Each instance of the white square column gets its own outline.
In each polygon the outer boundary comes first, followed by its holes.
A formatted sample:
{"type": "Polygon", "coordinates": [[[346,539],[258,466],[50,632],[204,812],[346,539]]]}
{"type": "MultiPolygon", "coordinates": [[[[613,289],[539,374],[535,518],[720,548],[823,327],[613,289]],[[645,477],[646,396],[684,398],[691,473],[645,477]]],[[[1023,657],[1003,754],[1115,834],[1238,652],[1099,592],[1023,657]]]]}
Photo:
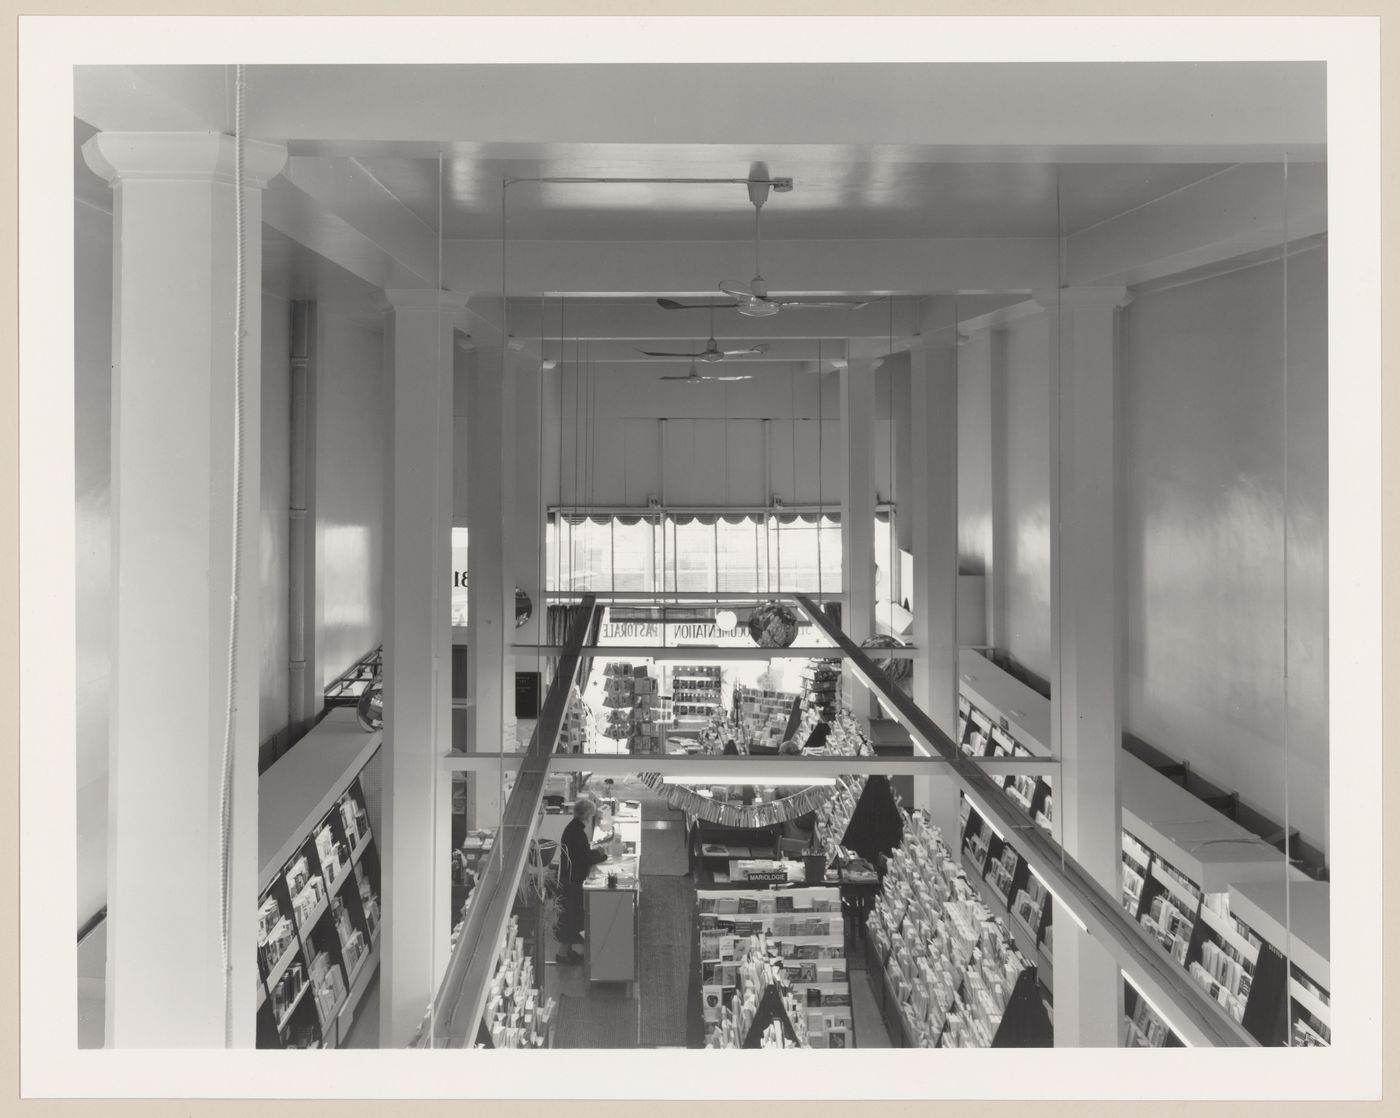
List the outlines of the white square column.
{"type": "MultiPolygon", "coordinates": [[[[468,343],[458,354],[457,375],[458,390],[465,393],[468,422],[469,626],[469,669],[473,702],[469,720],[468,751],[486,754],[501,754],[505,743],[507,703],[514,697],[504,675],[513,638],[513,581],[508,574],[511,549],[507,538],[509,477],[515,470],[513,435],[513,394],[507,372],[510,352],[499,345],[490,346],[468,343]]],[[[495,769],[472,774],[470,792],[473,828],[498,827],[503,803],[500,773],[495,769]]]]}
{"type": "MultiPolygon", "coordinates": [[[[852,351],[847,366],[839,371],[843,471],[842,475],[841,532],[844,593],[842,629],[857,645],[875,633],[876,581],[874,531],[875,504],[874,453],[874,408],[876,355],[866,349],[852,351]]],[[[843,692],[852,711],[867,721],[874,704],[865,689],[848,670],[843,673],[843,692]]]]}
{"type": "MultiPolygon", "coordinates": [[[[915,656],[913,680],[913,699],[944,733],[956,740],[957,714],[957,585],[958,561],[957,458],[957,338],[955,304],[950,298],[931,298],[921,318],[920,335],[910,348],[911,485],[906,504],[911,521],[915,656]]],[[[959,845],[957,784],[949,776],[915,778],[915,806],[926,810],[955,855],[959,845]]]]}
{"type": "MultiPolygon", "coordinates": [[[[1053,788],[1055,832],[1067,852],[1116,898],[1119,890],[1121,855],[1119,756],[1121,747],[1120,624],[1117,531],[1117,311],[1130,300],[1125,287],[1064,289],[1045,298],[1051,337],[1050,494],[1051,505],[1052,745],[1062,767],[1053,788]]],[[[1112,956],[1057,909],[1054,943],[1054,1022],[1057,1047],[1117,1047],[1121,1025],[1122,981],[1112,956]]]]}
{"type": "Polygon", "coordinates": [[[83,145],[84,158],[114,189],[112,444],[113,669],[109,773],[106,1041],[112,1047],[222,1048],[254,1046],[255,1026],[260,631],[259,576],[261,190],[285,163],[285,148],[250,140],[243,143],[242,238],[238,237],[234,139],[215,133],[101,133],[83,145]],[[226,848],[220,828],[231,660],[236,676],[229,757],[231,801],[226,848]],[[241,372],[235,357],[240,255],[243,317],[241,372]],[[227,976],[222,933],[225,896],[228,908],[227,976]],[[236,653],[230,616],[237,574],[236,653]],[[235,471],[235,445],[241,434],[241,471],[235,471]]]}
{"type": "Polygon", "coordinates": [[[466,299],[431,289],[384,292],[386,458],[384,576],[385,609],[382,881],[381,1046],[402,1047],[412,1039],[445,971],[450,923],[450,782],[439,770],[439,758],[451,749],[451,564],[454,322],[466,299]]]}

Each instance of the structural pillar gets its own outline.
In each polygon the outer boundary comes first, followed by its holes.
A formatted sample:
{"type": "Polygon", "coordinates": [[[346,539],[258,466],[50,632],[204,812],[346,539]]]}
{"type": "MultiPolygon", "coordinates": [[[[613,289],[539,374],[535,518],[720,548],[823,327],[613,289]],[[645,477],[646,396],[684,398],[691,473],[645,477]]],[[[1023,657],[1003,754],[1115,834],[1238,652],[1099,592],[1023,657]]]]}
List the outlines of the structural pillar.
{"type": "MultiPolygon", "coordinates": [[[[876,354],[870,350],[853,348],[846,367],[840,370],[840,390],[842,465],[841,535],[844,594],[842,629],[858,644],[875,633],[876,582],[874,532],[875,501],[874,456],[874,407],[876,354]]],[[[843,672],[843,688],[847,705],[866,722],[874,708],[871,696],[849,671],[843,672]]]]}
{"type": "Polygon", "coordinates": [[[300,300],[292,305],[290,378],[289,593],[289,689],[288,732],[293,743],[319,715],[324,703],[315,653],[316,604],[315,491],[316,340],[318,333],[315,303],[300,300]]]}
{"type": "Polygon", "coordinates": [[[253,141],[243,143],[243,190],[236,189],[234,139],[215,133],[100,133],[82,147],[87,164],[113,186],[112,548],[114,607],[109,781],[106,1036],[109,1047],[252,1048],[255,1038],[260,612],[259,590],[261,191],[286,162],[284,147],[253,141]],[[235,710],[227,743],[231,774],[228,848],[220,849],[229,697],[235,710]],[[235,685],[230,697],[231,618],[237,575],[235,685]],[[234,354],[240,282],[243,306],[241,367],[234,354]],[[235,468],[236,415],[241,415],[241,471],[235,468]],[[228,898],[227,964],[222,938],[224,895],[228,898]],[[243,242],[237,236],[238,195],[242,194],[243,242]]]}
{"type": "MultiPolygon", "coordinates": [[[[1118,896],[1121,861],[1119,758],[1121,747],[1120,627],[1117,531],[1117,312],[1130,299],[1124,287],[1062,289],[1045,298],[1051,343],[1050,474],[1051,532],[1052,744],[1062,768],[1054,789],[1054,823],[1060,843],[1111,895],[1118,896]]],[[[1118,1046],[1122,1013],[1122,981],[1111,954],[1068,919],[1057,919],[1054,943],[1054,1019],[1056,1046],[1111,1047],[1118,1046]]]]}
{"type": "Polygon", "coordinates": [[[891,601],[900,606],[909,598],[909,588],[903,584],[901,552],[913,552],[912,519],[906,506],[911,484],[913,430],[911,414],[911,388],[910,355],[907,351],[887,358],[886,366],[890,380],[891,422],[891,435],[894,445],[892,484],[890,496],[893,507],[891,530],[894,546],[891,575],[891,601]]]}
{"type": "MultiPolygon", "coordinates": [[[[911,485],[908,500],[913,548],[914,660],[913,695],[916,704],[954,741],[957,736],[957,586],[958,564],[957,458],[957,337],[955,304],[951,299],[933,298],[927,302],[921,320],[919,337],[910,348],[911,485]]],[[[958,790],[951,776],[915,778],[915,806],[926,810],[952,850],[958,849],[958,790]]]]}
{"type": "Polygon", "coordinates": [[[440,772],[439,758],[451,748],[451,569],[453,389],[453,325],[466,299],[431,288],[384,292],[386,461],[384,575],[385,611],[384,669],[383,906],[380,983],[382,1047],[402,1047],[412,1039],[445,970],[450,922],[450,781],[440,772]]]}
{"type": "MultiPolygon", "coordinates": [[[[507,611],[506,583],[511,582],[510,596],[513,600],[513,581],[509,575],[504,471],[509,443],[504,434],[507,415],[507,351],[501,345],[489,346],[470,343],[458,353],[458,388],[466,393],[468,420],[468,520],[470,532],[469,620],[469,665],[472,699],[469,740],[470,752],[500,755],[505,741],[505,704],[510,697],[504,677],[513,631],[513,608],[507,611]]],[[[475,774],[469,788],[473,828],[498,827],[502,808],[502,781],[498,768],[475,774]]]]}

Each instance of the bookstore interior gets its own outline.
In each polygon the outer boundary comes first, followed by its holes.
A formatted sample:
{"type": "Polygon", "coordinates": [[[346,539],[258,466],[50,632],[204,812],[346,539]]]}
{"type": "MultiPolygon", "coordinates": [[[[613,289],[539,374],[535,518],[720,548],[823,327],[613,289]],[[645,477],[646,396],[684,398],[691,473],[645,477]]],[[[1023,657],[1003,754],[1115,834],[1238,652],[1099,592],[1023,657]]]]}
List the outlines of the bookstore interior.
{"type": "MultiPolygon", "coordinates": [[[[1327,157],[1322,66],[1300,63],[1002,65],[786,66],[784,108],[760,151],[740,114],[693,96],[671,67],[439,66],[79,67],[75,82],[79,593],[78,1038],[83,1047],[666,1049],[1330,1046],[1327,157]],[[219,835],[229,579],[243,578],[229,843],[219,835]],[[232,560],[219,508],[162,555],[141,543],[236,480],[245,486],[243,551],[232,560]],[[252,344],[215,353],[205,390],[191,388],[187,348],[219,332],[237,300],[252,344]],[[175,878],[203,917],[153,944],[141,929],[175,878]],[[230,990],[219,990],[224,854],[250,870],[228,920],[230,990]],[[113,669],[154,635],[181,655],[156,675],[113,669]],[[251,419],[235,465],[221,392],[236,375],[251,419]],[[150,798],[170,787],[209,787],[172,818],[150,798]],[[245,307],[228,277],[240,262],[252,279],[245,307]],[[216,724],[205,752],[180,727],[216,724]],[[952,97],[960,123],[924,111],[952,97]]],[[[772,97],[766,68],[736,64],[715,78],[730,108],[772,97]]]]}

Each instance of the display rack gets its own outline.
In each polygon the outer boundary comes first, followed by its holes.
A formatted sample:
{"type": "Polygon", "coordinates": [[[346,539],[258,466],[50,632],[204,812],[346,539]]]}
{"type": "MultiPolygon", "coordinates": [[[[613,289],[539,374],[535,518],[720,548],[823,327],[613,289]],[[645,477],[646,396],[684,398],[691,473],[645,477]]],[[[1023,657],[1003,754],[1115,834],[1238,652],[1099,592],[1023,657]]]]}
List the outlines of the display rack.
{"type": "MultiPolygon", "coordinates": [[[[710,1031],[723,1025],[724,1011],[749,993],[756,1008],[766,986],[777,981],[800,1037],[812,1047],[848,1047],[854,1045],[854,1027],[840,890],[831,886],[706,890],[697,894],[703,1008],[710,1031]],[[745,985],[746,964],[760,958],[770,981],[745,985]]],[[[729,1037],[750,1038],[750,1027],[741,1016],[729,1037]]],[[[719,1046],[756,1046],[744,1042],[719,1046]]],[[[746,968],[752,980],[753,967],[746,968]]]]}
{"type": "Polygon", "coordinates": [[[675,663],[670,670],[670,697],[675,727],[679,731],[697,731],[708,725],[714,715],[721,707],[722,670],[720,664],[687,664],[675,663]]]}
{"type": "Polygon", "coordinates": [[[541,1005],[536,954],[521,931],[518,917],[512,914],[505,928],[477,1037],[477,1047],[524,1049],[553,1047],[556,1007],[553,998],[541,1005]]]}
{"type": "Polygon", "coordinates": [[[982,900],[936,830],[916,812],[900,846],[890,858],[881,893],[871,912],[867,970],[880,976],[875,993],[893,1042],[900,1047],[1048,1047],[1054,1040],[1050,1022],[1036,988],[1035,970],[982,900]]]}
{"type": "Polygon", "coordinates": [[[380,922],[380,863],[362,783],[362,773],[380,744],[381,733],[365,734],[352,709],[336,709],[260,778],[260,854],[264,867],[259,879],[258,986],[256,1001],[256,1043],[259,1048],[334,1048],[344,1040],[360,1000],[378,965],[380,922]]]}
{"type": "Polygon", "coordinates": [[[1012,844],[996,832],[964,795],[960,797],[960,820],[962,827],[960,857],[963,868],[989,910],[1005,924],[1022,955],[1035,963],[1037,979],[1048,997],[1053,994],[1053,908],[1049,891],[1012,844]]]}
{"type": "Polygon", "coordinates": [[[1139,996],[1131,984],[1123,982],[1125,1013],[1123,1047],[1130,1048],[1147,1047],[1152,1048],[1185,1046],[1181,1040],[1152,1008],[1148,1002],[1139,996]]]}
{"type": "MultiPolygon", "coordinates": [[[[983,709],[963,695],[959,702],[959,746],[965,754],[977,757],[1027,757],[1048,755],[1038,745],[1034,749],[1013,737],[1003,716],[983,709]]],[[[999,778],[1006,794],[1026,815],[1045,830],[1051,831],[1053,823],[1053,794],[1051,777],[1044,775],[1013,775],[999,778]]]]}
{"type": "Polygon", "coordinates": [[[795,704],[801,701],[796,693],[738,685],[733,690],[734,710],[751,743],[775,747],[781,743],[795,704]]]}
{"type": "Polygon", "coordinates": [[[821,720],[829,722],[835,718],[839,703],[841,684],[841,660],[813,658],[803,673],[804,696],[807,707],[821,720]]]}

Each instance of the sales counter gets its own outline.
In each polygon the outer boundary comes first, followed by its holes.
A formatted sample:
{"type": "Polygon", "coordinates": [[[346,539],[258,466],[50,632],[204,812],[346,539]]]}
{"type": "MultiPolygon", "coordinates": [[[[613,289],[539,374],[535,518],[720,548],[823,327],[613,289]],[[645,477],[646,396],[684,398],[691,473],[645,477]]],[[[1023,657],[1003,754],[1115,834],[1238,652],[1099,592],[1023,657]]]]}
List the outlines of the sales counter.
{"type": "Polygon", "coordinates": [[[612,815],[600,817],[600,828],[610,828],[617,841],[610,843],[608,859],[592,868],[584,884],[585,916],[585,977],[590,982],[635,982],[637,978],[637,930],[640,895],[641,825],[640,803],[623,800],[612,815]]]}

